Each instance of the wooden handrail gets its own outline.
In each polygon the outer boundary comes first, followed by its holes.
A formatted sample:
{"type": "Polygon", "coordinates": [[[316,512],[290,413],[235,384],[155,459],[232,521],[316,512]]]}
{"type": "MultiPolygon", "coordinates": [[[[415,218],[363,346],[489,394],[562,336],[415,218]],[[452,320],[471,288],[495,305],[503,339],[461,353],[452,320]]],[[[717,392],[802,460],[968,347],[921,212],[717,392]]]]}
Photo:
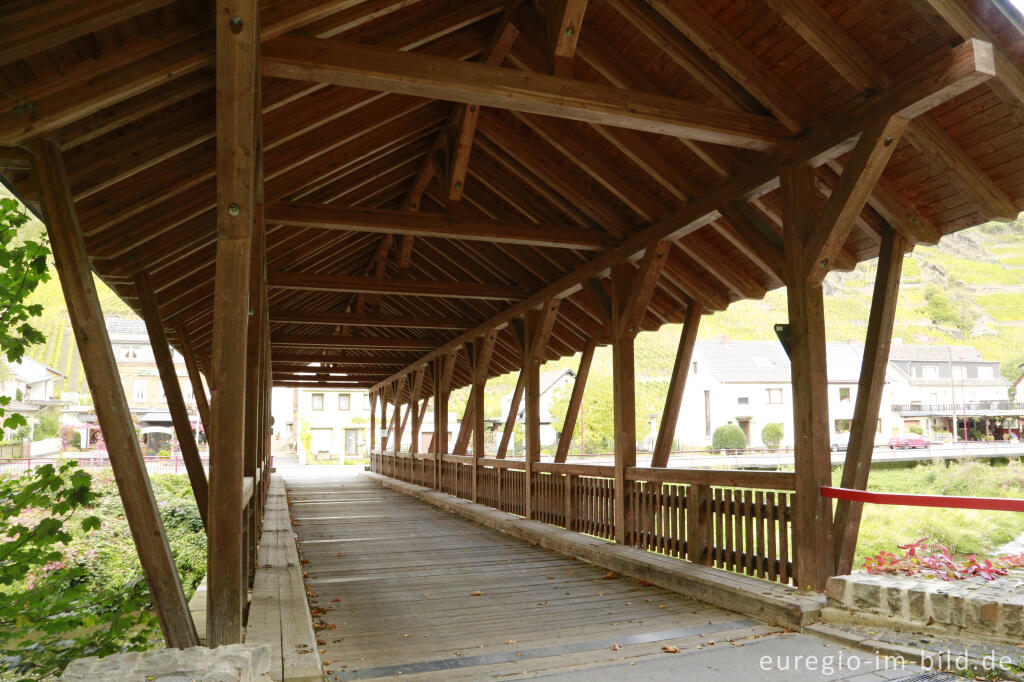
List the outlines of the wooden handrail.
{"type": "Polygon", "coordinates": [[[779,490],[795,490],[795,474],[791,472],[737,470],[685,469],[630,467],[626,469],[626,480],[668,483],[687,483],[731,487],[779,490]]]}
{"type": "MultiPolygon", "coordinates": [[[[795,490],[795,474],[790,472],[738,470],[727,470],[632,467],[626,469],[626,480],[662,483],[694,484],[772,490],[795,490]]],[[[543,462],[533,462],[533,472],[612,478],[614,474],[614,467],[610,465],[543,462]]],[[[507,469],[525,469],[525,461],[491,458],[483,458],[478,461],[480,466],[507,469]]],[[[444,454],[441,461],[470,465],[473,461],[472,456],[444,454]]],[[[382,453],[404,459],[411,458],[433,460],[433,453],[418,453],[414,455],[401,453],[382,453]]]]}

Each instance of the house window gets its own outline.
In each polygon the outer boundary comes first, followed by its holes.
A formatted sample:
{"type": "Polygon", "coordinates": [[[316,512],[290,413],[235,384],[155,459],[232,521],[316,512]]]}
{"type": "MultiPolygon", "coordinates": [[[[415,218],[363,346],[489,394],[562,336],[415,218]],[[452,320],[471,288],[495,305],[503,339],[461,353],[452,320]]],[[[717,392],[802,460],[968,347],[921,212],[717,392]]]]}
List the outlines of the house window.
{"type": "Polygon", "coordinates": [[[324,394],[320,393],[312,394],[311,410],[322,411],[324,408],[324,394]]]}
{"type": "Polygon", "coordinates": [[[958,379],[964,379],[966,376],[966,371],[964,365],[960,365],[952,367],[952,374],[953,378],[958,379]]]}
{"type": "Polygon", "coordinates": [[[927,365],[922,367],[922,378],[938,378],[938,366],[932,365],[927,365]]]}
{"type": "Polygon", "coordinates": [[[705,389],[704,394],[705,418],[705,427],[706,437],[711,437],[711,412],[710,391],[705,389]]]}
{"type": "Polygon", "coordinates": [[[339,394],[338,409],[344,411],[350,410],[351,400],[350,394],[339,394]]]}
{"type": "Polygon", "coordinates": [[[695,376],[698,372],[698,366],[696,361],[695,360],[692,364],[692,372],[695,376]]]}
{"type": "Polygon", "coordinates": [[[766,389],[767,393],[767,402],[770,404],[782,404],[782,388],[770,388],[766,389]]]}
{"type": "Polygon", "coordinates": [[[143,379],[133,381],[133,400],[136,402],[145,402],[147,399],[147,393],[148,381],[143,379]]]}
{"type": "Polygon", "coordinates": [[[749,405],[749,397],[743,397],[739,397],[738,396],[737,401],[739,405],[749,405]]]}
{"type": "Polygon", "coordinates": [[[978,379],[994,379],[994,371],[993,367],[989,366],[979,366],[978,369],[978,379]]]}
{"type": "Polygon", "coordinates": [[[371,410],[371,403],[369,393],[363,395],[363,402],[364,410],[368,411],[371,410]]]}
{"type": "Polygon", "coordinates": [[[849,387],[840,387],[839,390],[839,398],[841,402],[850,402],[851,396],[851,391],[849,387]]]}

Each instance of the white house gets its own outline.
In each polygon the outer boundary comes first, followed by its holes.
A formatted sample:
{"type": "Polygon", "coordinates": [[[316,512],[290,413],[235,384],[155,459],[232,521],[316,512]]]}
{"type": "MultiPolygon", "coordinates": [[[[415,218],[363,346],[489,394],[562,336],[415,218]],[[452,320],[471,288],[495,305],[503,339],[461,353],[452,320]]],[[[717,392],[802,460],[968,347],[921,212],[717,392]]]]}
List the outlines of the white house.
{"type": "MultiPolygon", "coordinates": [[[[682,448],[700,448],[710,445],[713,432],[717,427],[732,423],[743,429],[750,447],[762,447],[761,431],[766,424],[774,422],[783,424],[783,448],[793,445],[793,407],[789,359],[779,342],[732,341],[720,339],[697,342],[684,392],[675,438],[682,448]]],[[[836,343],[827,345],[827,368],[830,423],[834,436],[848,430],[853,414],[863,350],[860,345],[848,343],[836,343]]],[[[897,423],[893,417],[888,390],[883,395],[877,441],[887,440],[897,423]]],[[[887,376],[887,387],[893,379],[887,376]]]]}
{"type": "MultiPolygon", "coordinates": [[[[551,405],[558,392],[559,387],[566,386],[571,389],[577,373],[569,368],[555,371],[540,373],[540,392],[539,399],[541,447],[550,447],[556,445],[558,438],[558,433],[552,425],[551,405]]],[[[507,421],[513,396],[513,392],[502,396],[501,403],[502,410],[500,422],[501,426],[507,421]]],[[[525,423],[525,402],[521,400],[516,421],[525,423]]],[[[513,444],[513,451],[517,445],[513,444]]]]}
{"type": "MultiPolygon", "coordinates": [[[[34,424],[39,413],[48,407],[55,407],[63,404],[56,396],[55,380],[65,377],[62,373],[42,363],[24,356],[16,363],[4,363],[4,371],[0,380],[0,395],[11,398],[7,411],[20,414],[26,418],[30,424],[34,424]]],[[[9,430],[5,430],[0,436],[2,441],[11,435],[9,430]]]]}
{"type": "Polygon", "coordinates": [[[331,459],[343,456],[361,456],[368,453],[369,441],[370,405],[368,392],[364,389],[340,389],[311,387],[293,389],[297,402],[298,431],[299,435],[298,453],[301,462],[306,454],[302,439],[302,430],[308,426],[310,433],[310,449],[312,456],[321,459],[331,459]]]}
{"type": "Polygon", "coordinates": [[[892,410],[902,420],[903,429],[918,428],[933,441],[951,438],[956,430],[958,440],[977,432],[999,438],[1014,432],[1020,436],[1019,420],[1024,414],[1024,406],[1009,399],[1010,382],[1001,375],[999,361],[985,360],[976,349],[965,346],[922,346],[894,343],[890,353],[890,368],[897,380],[893,384],[892,410]]]}

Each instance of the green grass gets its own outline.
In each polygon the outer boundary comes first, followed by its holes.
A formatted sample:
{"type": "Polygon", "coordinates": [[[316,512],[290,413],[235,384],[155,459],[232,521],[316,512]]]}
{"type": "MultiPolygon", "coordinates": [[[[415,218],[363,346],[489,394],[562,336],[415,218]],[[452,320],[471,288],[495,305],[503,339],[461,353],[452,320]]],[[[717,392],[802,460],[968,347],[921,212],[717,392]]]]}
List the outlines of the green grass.
{"type": "MultiPolygon", "coordinates": [[[[997,548],[1024,533],[1024,513],[892,506],[866,504],[864,510],[854,566],[859,566],[865,557],[883,550],[894,551],[897,545],[910,543],[924,537],[946,546],[955,554],[991,554],[997,548]]],[[[939,462],[900,468],[876,468],[870,475],[868,489],[872,491],[965,496],[1024,498],[1024,462],[1012,460],[1007,464],[991,464],[979,461],[945,463],[939,462]]],[[[833,482],[838,485],[842,472],[836,468],[833,472],[833,482]]]]}
{"type": "Polygon", "coordinates": [[[976,303],[995,319],[1002,321],[1024,321],[1024,292],[1018,293],[980,294],[975,296],[976,303]]]}

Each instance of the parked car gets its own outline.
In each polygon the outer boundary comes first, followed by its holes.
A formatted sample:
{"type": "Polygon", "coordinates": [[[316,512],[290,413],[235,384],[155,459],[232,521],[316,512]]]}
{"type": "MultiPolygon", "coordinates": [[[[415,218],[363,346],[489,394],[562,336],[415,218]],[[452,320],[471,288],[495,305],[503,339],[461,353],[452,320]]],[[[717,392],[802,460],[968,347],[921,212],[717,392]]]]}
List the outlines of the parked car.
{"type": "Polygon", "coordinates": [[[831,449],[834,452],[842,450],[844,451],[849,447],[850,434],[849,430],[844,432],[833,434],[831,449]]]}
{"type": "Polygon", "coordinates": [[[927,448],[930,444],[928,440],[922,436],[915,434],[907,434],[905,435],[895,436],[889,440],[889,449],[927,448]]]}

